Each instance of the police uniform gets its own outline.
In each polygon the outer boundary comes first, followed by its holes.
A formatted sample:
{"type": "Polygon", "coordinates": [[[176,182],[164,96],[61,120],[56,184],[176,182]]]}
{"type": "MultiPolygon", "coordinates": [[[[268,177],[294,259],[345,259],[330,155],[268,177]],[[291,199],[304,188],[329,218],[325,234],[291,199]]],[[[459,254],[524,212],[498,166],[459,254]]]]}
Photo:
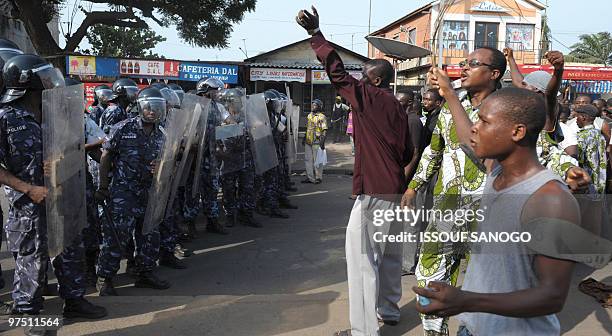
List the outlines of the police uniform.
{"type": "Polygon", "coordinates": [[[217,145],[215,128],[220,124],[220,115],[219,104],[215,102],[211,102],[211,108],[208,117],[205,145],[201,175],[200,192],[202,199],[202,209],[207,218],[216,220],[219,216],[220,209],[217,196],[220,186],[220,180],[219,163],[217,159],[217,145]]]}
{"type": "Polygon", "coordinates": [[[250,215],[255,207],[255,190],[254,186],[255,178],[255,169],[252,152],[250,146],[250,137],[246,134],[242,136],[228,139],[224,141],[225,152],[224,169],[229,172],[223,174],[222,180],[223,192],[223,203],[226,216],[230,219],[233,214],[250,215]]]}
{"type": "MultiPolygon", "coordinates": [[[[14,289],[12,295],[14,302],[14,310],[19,313],[37,314],[43,307],[42,289],[45,279],[48,258],[47,233],[44,204],[34,204],[28,196],[5,185],[5,190],[9,203],[8,218],[5,227],[9,250],[16,256],[15,263],[14,289]]],[[[43,187],[42,136],[41,126],[30,111],[6,106],[0,110],[0,160],[8,172],[27,183],[43,187]]],[[[79,244],[68,247],[52,261],[59,286],[60,296],[65,299],[75,299],[82,298],[85,292],[83,245],[79,238],[79,244]]]]}
{"type": "Polygon", "coordinates": [[[105,110],[102,114],[101,119],[100,117],[99,125],[106,134],[109,134],[112,126],[128,118],[126,111],[120,106],[116,104],[110,104],[105,110]]]}
{"type": "Polygon", "coordinates": [[[103,148],[113,154],[112,162],[113,166],[110,190],[110,210],[113,223],[104,220],[102,246],[99,258],[97,272],[98,276],[107,279],[112,278],[120,268],[121,251],[128,249],[128,243],[134,239],[136,248],[135,260],[137,271],[142,273],[151,271],[155,266],[160,243],[159,232],[155,231],[145,235],[141,234],[148,198],[148,192],[152,182],[151,163],[157,159],[164,140],[163,129],[157,125],[149,135],[145,135],[142,118],[132,118],[123,121],[113,127],[108,141],[104,143],[103,148]],[[118,237],[114,237],[112,224],[118,237]],[[120,246],[116,243],[118,238],[120,246]]]}

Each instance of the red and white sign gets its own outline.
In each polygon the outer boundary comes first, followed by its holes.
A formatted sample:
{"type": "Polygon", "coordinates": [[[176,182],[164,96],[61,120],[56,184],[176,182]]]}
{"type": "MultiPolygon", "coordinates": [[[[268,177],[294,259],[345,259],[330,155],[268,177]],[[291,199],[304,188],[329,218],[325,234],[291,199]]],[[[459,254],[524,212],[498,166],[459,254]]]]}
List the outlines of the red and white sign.
{"type": "MultiPolygon", "coordinates": [[[[311,79],[313,84],[329,84],[331,83],[328,76],[327,72],[324,70],[312,70],[311,75],[311,79]]],[[[360,81],[363,76],[363,75],[361,71],[348,71],[349,75],[360,81]]]]}
{"type": "MultiPolygon", "coordinates": [[[[572,80],[612,80],[612,67],[594,66],[565,66],[564,68],[563,79],[572,80]]],[[[519,71],[523,74],[529,74],[529,73],[541,70],[551,73],[553,72],[553,65],[519,65],[519,71]]],[[[448,77],[457,78],[461,76],[461,68],[457,65],[449,65],[447,68],[448,77]]]]}
{"type": "Polygon", "coordinates": [[[250,81],[266,81],[289,82],[297,82],[306,83],[306,69],[283,69],[261,68],[250,68],[250,81]]]}
{"type": "Polygon", "coordinates": [[[179,61],[158,61],[136,60],[122,59],[120,62],[120,74],[124,75],[143,76],[168,77],[179,77],[179,61]]]}
{"type": "MultiPolygon", "coordinates": [[[[93,104],[94,100],[94,88],[100,85],[106,85],[110,88],[112,88],[113,83],[99,82],[92,83],[90,82],[86,82],[85,84],[84,82],[84,87],[86,99],[86,109],[90,107],[93,104]]],[[[141,90],[149,85],[137,84],[140,91],[141,90]]]]}

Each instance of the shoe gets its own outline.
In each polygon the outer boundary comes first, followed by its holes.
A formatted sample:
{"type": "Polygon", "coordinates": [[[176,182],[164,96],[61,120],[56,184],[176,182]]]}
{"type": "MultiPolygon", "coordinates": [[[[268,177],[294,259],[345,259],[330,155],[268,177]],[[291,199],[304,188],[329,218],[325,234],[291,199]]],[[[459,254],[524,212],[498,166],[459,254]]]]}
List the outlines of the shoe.
{"type": "Polygon", "coordinates": [[[289,218],[289,216],[278,209],[271,209],[269,215],[269,217],[276,218],[280,218],[285,219],[289,218]]]}
{"type": "Polygon", "coordinates": [[[107,310],[103,307],[94,305],[82,297],[75,299],[66,299],[64,304],[63,313],[64,318],[76,318],[95,319],[99,319],[107,316],[107,310]]]}
{"type": "Polygon", "coordinates": [[[99,296],[116,296],[118,295],[115,289],[113,284],[112,279],[108,279],[100,277],[98,277],[96,285],[96,288],[99,292],[99,296]]]}
{"type": "Polygon", "coordinates": [[[322,180],[320,179],[316,179],[314,183],[315,184],[321,184],[322,182],[322,180]]]}
{"type": "Polygon", "coordinates": [[[377,316],[378,321],[384,323],[386,325],[393,326],[395,326],[400,323],[399,322],[398,320],[385,320],[379,316],[377,316]]]}
{"type": "Polygon", "coordinates": [[[315,183],[308,179],[304,179],[306,180],[302,180],[301,183],[306,184],[310,184],[315,183]]]}
{"type": "Polygon", "coordinates": [[[255,208],[255,212],[261,215],[265,216],[269,215],[270,211],[270,209],[262,206],[259,206],[255,208]]]}
{"type": "Polygon", "coordinates": [[[97,279],[96,268],[97,259],[98,255],[98,251],[93,250],[95,251],[88,251],[85,253],[86,265],[86,282],[88,286],[95,287],[97,279]]]}
{"type": "Polygon", "coordinates": [[[357,195],[352,195],[348,197],[348,198],[352,200],[356,200],[357,199],[357,195]]]}
{"type": "Polygon", "coordinates": [[[160,279],[151,272],[145,272],[140,274],[138,280],[135,282],[134,286],[138,288],[149,288],[162,290],[170,288],[170,284],[168,281],[160,279]]]}
{"type": "Polygon", "coordinates": [[[194,221],[190,221],[187,223],[188,229],[188,234],[191,239],[197,239],[198,237],[198,235],[195,223],[194,221]]]}
{"type": "Polygon", "coordinates": [[[208,222],[206,229],[207,232],[220,234],[225,235],[229,233],[225,230],[225,229],[221,223],[219,223],[217,219],[210,218],[209,217],[208,222]]]}
{"type": "Polygon", "coordinates": [[[340,331],[334,333],[333,336],[352,336],[351,329],[349,329],[340,331]]]}
{"type": "Polygon", "coordinates": [[[182,257],[183,258],[191,256],[193,254],[191,250],[185,247],[180,244],[176,244],[174,250],[174,255],[178,257],[182,257]]]}
{"type": "Polygon", "coordinates": [[[10,304],[0,301],[0,316],[6,316],[15,314],[14,308],[12,304],[10,304]]]}
{"type": "Polygon", "coordinates": [[[230,213],[226,215],[227,220],[228,219],[226,223],[226,227],[232,227],[237,226],[238,222],[238,212],[235,210],[230,213]]]}
{"type": "Polygon", "coordinates": [[[192,241],[192,236],[188,233],[181,233],[178,238],[178,242],[183,243],[188,243],[192,241]]]}
{"type": "Polygon", "coordinates": [[[255,219],[251,213],[244,213],[240,216],[239,220],[243,225],[252,227],[259,228],[263,227],[263,225],[255,219]]]}
{"type": "Polygon", "coordinates": [[[131,277],[136,277],[138,276],[138,272],[136,269],[135,263],[133,259],[127,261],[126,270],[126,274],[131,277]]]}
{"type": "Polygon", "coordinates": [[[159,265],[162,266],[175,269],[186,269],[187,267],[184,263],[173,254],[165,251],[161,252],[160,251],[159,265]]]}
{"type": "Polygon", "coordinates": [[[296,206],[290,203],[290,200],[286,198],[283,198],[279,199],[279,207],[283,209],[298,209],[298,206],[296,206]]]}

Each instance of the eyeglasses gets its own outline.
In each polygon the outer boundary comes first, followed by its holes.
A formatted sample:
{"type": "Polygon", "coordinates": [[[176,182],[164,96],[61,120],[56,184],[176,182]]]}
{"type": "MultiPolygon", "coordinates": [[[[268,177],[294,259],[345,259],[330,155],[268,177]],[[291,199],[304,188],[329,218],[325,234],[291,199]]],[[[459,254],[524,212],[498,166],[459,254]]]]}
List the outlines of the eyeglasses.
{"type": "Polygon", "coordinates": [[[470,61],[465,60],[460,62],[459,65],[462,69],[463,68],[467,65],[470,67],[468,68],[476,68],[481,66],[485,66],[492,67],[492,65],[481,62],[479,60],[475,59],[471,59],[470,61]]]}

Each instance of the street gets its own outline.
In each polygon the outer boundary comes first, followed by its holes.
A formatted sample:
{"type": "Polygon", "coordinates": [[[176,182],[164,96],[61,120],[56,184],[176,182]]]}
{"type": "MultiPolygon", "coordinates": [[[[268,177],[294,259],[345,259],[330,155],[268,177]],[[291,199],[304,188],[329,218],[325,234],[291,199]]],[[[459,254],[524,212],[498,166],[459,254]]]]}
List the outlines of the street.
{"type": "MultiPolygon", "coordinates": [[[[200,238],[190,245],[196,254],[186,259],[188,270],[159,269],[160,276],[172,282],[170,290],[158,291],[134,288],[131,279],[124,273],[125,261],[116,283],[120,297],[99,297],[90,287],[88,299],[107,308],[110,316],[98,321],[66,321],[58,335],[209,335],[213,336],[302,335],[330,335],[337,330],[348,328],[348,299],[344,247],[345,228],[352,203],[348,198],[351,188],[351,177],[346,175],[327,175],[321,185],[299,184],[300,176],[293,178],[299,190],[290,197],[300,208],[291,212],[291,220],[258,218],[265,224],[263,230],[240,226],[231,229],[231,234],[226,236],[206,234],[200,224],[200,238]]],[[[560,315],[562,330],[566,335],[604,335],[611,330],[610,311],[602,308],[591,298],[577,291],[578,277],[574,281],[564,310],[560,315]]],[[[410,288],[415,284],[414,276],[403,277],[402,321],[395,327],[383,326],[381,335],[422,335],[420,321],[414,309],[415,297],[410,288]]],[[[60,313],[62,301],[57,297],[46,297],[44,315],[60,313]]],[[[5,279],[12,280],[13,260],[5,250],[2,254],[5,279]]],[[[612,279],[612,265],[589,276],[609,283],[612,279]]],[[[1,335],[22,335],[21,329],[14,329],[1,335]]],[[[8,284],[2,291],[4,300],[10,300],[8,284]]],[[[456,332],[457,324],[451,318],[451,336],[456,332]]],[[[580,276],[587,278],[589,273],[580,269],[580,276]]],[[[4,331],[9,327],[5,321],[0,326],[4,331]]]]}

